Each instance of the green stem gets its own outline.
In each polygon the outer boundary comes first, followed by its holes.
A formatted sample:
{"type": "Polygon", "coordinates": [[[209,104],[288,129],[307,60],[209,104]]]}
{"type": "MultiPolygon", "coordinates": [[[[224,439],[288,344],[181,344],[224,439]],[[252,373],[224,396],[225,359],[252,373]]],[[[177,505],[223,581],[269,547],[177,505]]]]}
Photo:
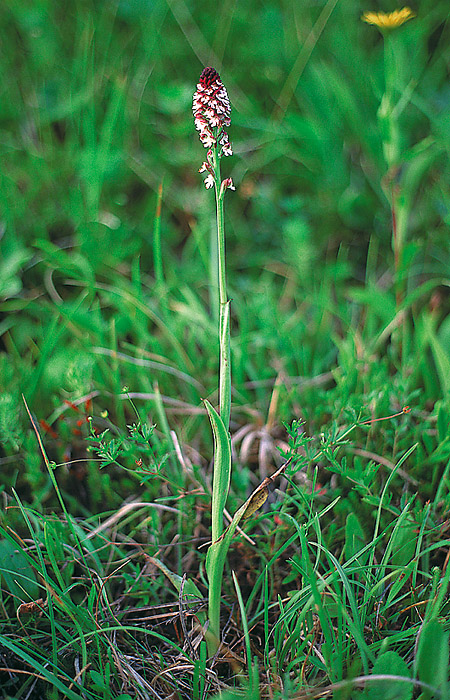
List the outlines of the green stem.
{"type": "MultiPolygon", "coordinates": [[[[216,201],[217,247],[217,264],[219,296],[219,414],[214,417],[214,410],[210,407],[209,412],[214,434],[215,450],[214,455],[212,501],[212,546],[218,541],[223,532],[223,513],[228,492],[231,472],[231,443],[229,429],[231,406],[230,322],[229,317],[229,301],[227,297],[225,254],[224,199],[224,190],[221,185],[220,164],[218,153],[218,145],[213,150],[212,164],[214,172],[214,181],[216,201]]],[[[209,585],[208,602],[209,633],[207,638],[209,654],[213,655],[217,650],[220,638],[220,620],[221,586],[223,572],[224,558],[216,562],[213,556],[213,562],[207,566],[209,585]]]]}
{"type": "Polygon", "coordinates": [[[209,278],[210,290],[209,295],[211,315],[214,322],[219,323],[219,310],[220,306],[219,301],[219,289],[217,263],[217,230],[215,230],[214,226],[211,226],[209,246],[209,278]]]}
{"type": "Polygon", "coordinates": [[[221,183],[220,160],[218,156],[218,149],[217,146],[213,149],[213,166],[215,174],[216,215],[217,219],[217,238],[218,268],[219,296],[221,305],[227,301],[226,286],[225,250],[224,212],[223,203],[223,193],[220,193],[221,183]]]}
{"type": "Polygon", "coordinates": [[[161,180],[158,189],[156,212],[154,220],[153,239],[153,258],[155,277],[157,284],[160,288],[164,280],[162,259],[161,240],[161,211],[163,187],[163,181],[161,180]]]}
{"type": "Polygon", "coordinates": [[[401,138],[396,97],[399,93],[397,86],[398,77],[397,62],[395,44],[395,36],[387,31],[384,35],[384,60],[385,90],[378,113],[383,141],[383,150],[387,168],[387,195],[390,203],[392,222],[392,245],[394,256],[396,306],[399,310],[404,294],[404,285],[400,278],[402,266],[402,255],[404,244],[404,218],[400,209],[401,195],[400,188],[397,181],[401,150],[401,138]]]}
{"type": "Polygon", "coordinates": [[[220,161],[218,157],[218,148],[213,149],[215,180],[217,235],[217,250],[220,311],[219,322],[219,338],[220,354],[219,377],[219,413],[227,429],[229,428],[231,405],[231,378],[230,345],[229,304],[227,296],[226,281],[225,246],[224,207],[223,205],[224,193],[221,189],[220,161]]]}

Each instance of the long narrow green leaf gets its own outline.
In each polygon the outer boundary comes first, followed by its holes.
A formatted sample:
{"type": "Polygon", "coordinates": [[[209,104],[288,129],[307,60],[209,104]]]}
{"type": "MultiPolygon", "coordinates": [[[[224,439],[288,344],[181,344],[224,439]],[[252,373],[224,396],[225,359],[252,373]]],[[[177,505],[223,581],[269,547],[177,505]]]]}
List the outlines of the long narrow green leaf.
{"type": "Polygon", "coordinates": [[[253,672],[251,652],[251,645],[249,633],[248,623],[246,615],[244,603],[238,580],[235,572],[232,570],[232,576],[238,600],[239,607],[241,615],[242,626],[245,640],[246,658],[249,681],[249,685],[253,687],[253,677],[252,672],[253,672]]]}
{"type": "Polygon", "coordinates": [[[231,441],[229,433],[222,419],[212,405],[207,400],[203,400],[210,419],[214,438],[214,457],[213,480],[212,507],[212,541],[214,542],[219,539],[223,529],[223,513],[225,506],[229,488],[231,473],[231,441]]]}
{"type": "Polygon", "coordinates": [[[267,485],[283,472],[291,460],[287,460],[272,476],[265,479],[252,493],[236,512],[230,524],[221,537],[213,541],[208,551],[206,562],[206,570],[208,575],[209,585],[209,646],[210,652],[215,652],[218,647],[219,633],[221,584],[226,556],[233,536],[242,518],[249,517],[265,500],[267,492],[267,485]]]}
{"type": "Polygon", "coordinates": [[[246,510],[247,502],[245,502],[234,515],[231,523],[221,538],[217,541],[212,543],[208,550],[206,561],[206,568],[209,584],[209,605],[208,609],[209,623],[209,635],[208,639],[209,651],[214,653],[218,647],[219,641],[220,619],[220,605],[223,570],[228,549],[235,531],[246,510]]]}
{"type": "MultiPolygon", "coordinates": [[[[203,596],[193,580],[189,579],[186,579],[183,587],[183,593],[186,598],[186,602],[188,607],[199,604],[197,603],[203,599],[203,596]]],[[[161,561],[155,557],[149,557],[149,561],[159,568],[166,576],[174,586],[178,593],[180,592],[183,581],[184,578],[173,572],[161,561]]],[[[202,625],[207,620],[204,613],[200,612],[196,614],[202,625]]]]}
{"type": "Polygon", "coordinates": [[[231,474],[231,441],[229,433],[222,419],[210,403],[206,399],[204,402],[210,419],[214,438],[214,458],[212,500],[212,544],[208,551],[206,567],[209,582],[208,607],[209,626],[208,645],[210,654],[214,654],[218,647],[220,624],[220,608],[222,576],[226,553],[221,547],[222,543],[221,537],[223,526],[223,514],[228,493],[231,474]]]}

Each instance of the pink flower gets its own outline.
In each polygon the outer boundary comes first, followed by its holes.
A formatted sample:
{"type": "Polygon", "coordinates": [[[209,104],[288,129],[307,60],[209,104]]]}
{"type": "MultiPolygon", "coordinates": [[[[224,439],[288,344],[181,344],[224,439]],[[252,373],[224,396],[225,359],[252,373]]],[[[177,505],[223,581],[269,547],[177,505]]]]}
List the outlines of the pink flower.
{"type": "MultiPolygon", "coordinates": [[[[214,170],[208,162],[204,162],[199,170],[200,173],[204,172],[208,172],[208,174],[204,181],[206,189],[209,189],[213,187],[215,182],[214,177],[214,170]]],[[[209,152],[208,155],[209,157],[209,152]]]]}
{"type": "Polygon", "coordinates": [[[231,122],[230,118],[231,108],[227,92],[216,70],[211,67],[206,67],[201,74],[197,89],[193,97],[193,111],[195,126],[199,133],[199,137],[205,148],[211,148],[219,144],[220,148],[219,155],[232,155],[232,150],[225,127],[229,126],[231,122]]]}
{"type": "Polygon", "coordinates": [[[227,178],[223,180],[221,184],[219,196],[221,196],[225,190],[226,189],[228,188],[234,191],[235,189],[232,178],[227,178]]]}

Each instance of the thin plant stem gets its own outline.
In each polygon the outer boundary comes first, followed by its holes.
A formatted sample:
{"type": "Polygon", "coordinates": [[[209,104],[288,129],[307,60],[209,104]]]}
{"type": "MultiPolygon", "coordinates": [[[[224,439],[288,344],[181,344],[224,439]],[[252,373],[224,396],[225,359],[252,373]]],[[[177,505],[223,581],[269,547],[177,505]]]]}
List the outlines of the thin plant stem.
{"type": "Polygon", "coordinates": [[[394,257],[395,285],[396,307],[400,309],[405,293],[405,284],[403,277],[403,253],[405,242],[408,212],[402,192],[400,173],[402,146],[402,137],[399,119],[401,101],[399,97],[402,93],[398,78],[399,71],[396,47],[397,36],[388,31],[384,36],[384,62],[385,90],[378,113],[383,141],[383,151],[387,168],[386,183],[386,195],[390,204],[392,225],[392,246],[394,257]]]}
{"type": "Polygon", "coordinates": [[[219,295],[220,304],[224,304],[227,300],[226,283],[225,250],[225,240],[224,217],[223,197],[220,192],[221,186],[220,160],[218,156],[218,149],[216,145],[213,149],[213,165],[215,173],[216,216],[217,230],[217,259],[218,273],[219,295]]]}
{"type": "Polygon", "coordinates": [[[156,283],[160,286],[163,284],[164,280],[161,244],[161,212],[163,188],[163,180],[161,180],[158,189],[156,210],[154,219],[153,238],[153,260],[156,283]]]}
{"type": "MultiPolygon", "coordinates": [[[[218,150],[217,144],[212,150],[212,159],[214,174],[214,185],[216,201],[216,225],[217,229],[216,264],[219,298],[219,414],[225,434],[221,441],[216,439],[213,470],[212,509],[212,543],[216,542],[221,537],[223,530],[223,510],[225,503],[223,491],[224,485],[228,493],[231,470],[231,461],[224,458],[222,449],[224,442],[230,443],[229,427],[231,408],[231,371],[229,305],[226,283],[225,227],[224,222],[224,196],[225,190],[222,186],[218,150]]],[[[208,598],[208,613],[209,625],[208,648],[211,655],[217,652],[220,635],[220,619],[221,585],[210,579],[208,598]]],[[[218,567],[214,567],[216,574],[218,567]]],[[[223,569],[223,563],[219,568],[223,569]]]]}
{"type": "Polygon", "coordinates": [[[219,295],[219,287],[217,263],[218,256],[217,253],[217,226],[211,226],[210,232],[209,249],[209,299],[211,318],[219,325],[220,308],[219,295]]]}
{"type": "Polygon", "coordinates": [[[217,260],[220,310],[219,317],[219,345],[220,349],[219,370],[219,413],[227,429],[229,428],[231,405],[231,373],[230,350],[229,303],[227,295],[226,276],[225,235],[224,216],[224,190],[221,185],[220,163],[217,146],[213,151],[213,158],[215,174],[216,213],[217,233],[217,260]]]}
{"type": "Polygon", "coordinates": [[[401,249],[397,224],[397,216],[396,195],[395,186],[391,183],[390,191],[391,203],[392,238],[392,245],[394,256],[395,286],[396,284],[396,306],[398,311],[401,304],[403,293],[402,295],[401,283],[399,279],[399,273],[401,266],[401,249]]]}

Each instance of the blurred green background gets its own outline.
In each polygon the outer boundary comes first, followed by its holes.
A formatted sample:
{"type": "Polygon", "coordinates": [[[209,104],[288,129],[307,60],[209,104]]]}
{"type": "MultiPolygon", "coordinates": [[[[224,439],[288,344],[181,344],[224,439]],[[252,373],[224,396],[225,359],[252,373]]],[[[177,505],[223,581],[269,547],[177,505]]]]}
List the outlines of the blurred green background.
{"type": "MultiPolygon", "coordinates": [[[[187,668],[160,635],[156,654],[129,611],[173,601],[182,614],[182,598],[148,559],[151,554],[181,576],[185,572],[205,592],[203,545],[209,541],[212,435],[201,399],[217,404],[218,354],[214,258],[215,202],[198,172],[205,155],[192,119],[192,96],[204,65],[218,69],[233,104],[229,135],[235,154],[222,160],[222,176],[232,176],[236,189],[225,196],[228,290],[231,299],[232,421],[233,469],[227,507],[233,514],[260,481],[282,463],[290,439],[300,460],[287,483],[280,479],[264,507],[245,526],[257,545],[234,541],[228,564],[237,572],[267,694],[288,697],[304,684],[340,680],[370,670],[415,675],[445,689],[448,667],[447,601],[450,491],[450,79],[449,0],[423,0],[412,8],[417,15],[384,39],[378,28],[360,20],[363,12],[397,10],[392,1],[361,3],[350,0],[225,0],[221,3],[187,0],[5,0],[0,3],[0,391],[1,599],[4,621],[2,665],[26,671],[5,675],[6,691],[28,699],[41,673],[34,697],[55,697],[63,679],[83,683],[82,696],[111,698],[149,678],[149,693],[180,673],[180,697],[203,697],[202,667],[192,649],[193,686],[186,685],[187,668]],[[30,621],[17,604],[46,596],[49,607],[30,621]],[[398,232],[393,236],[392,203],[398,232]]],[[[165,607],[159,631],[183,643],[165,607]]],[[[393,690],[371,685],[364,697],[387,697],[393,690]]],[[[236,600],[230,576],[224,575],[224,601],[236,600]]],[[[245,677],[230,664],[236,683],[245,677]]]]}

